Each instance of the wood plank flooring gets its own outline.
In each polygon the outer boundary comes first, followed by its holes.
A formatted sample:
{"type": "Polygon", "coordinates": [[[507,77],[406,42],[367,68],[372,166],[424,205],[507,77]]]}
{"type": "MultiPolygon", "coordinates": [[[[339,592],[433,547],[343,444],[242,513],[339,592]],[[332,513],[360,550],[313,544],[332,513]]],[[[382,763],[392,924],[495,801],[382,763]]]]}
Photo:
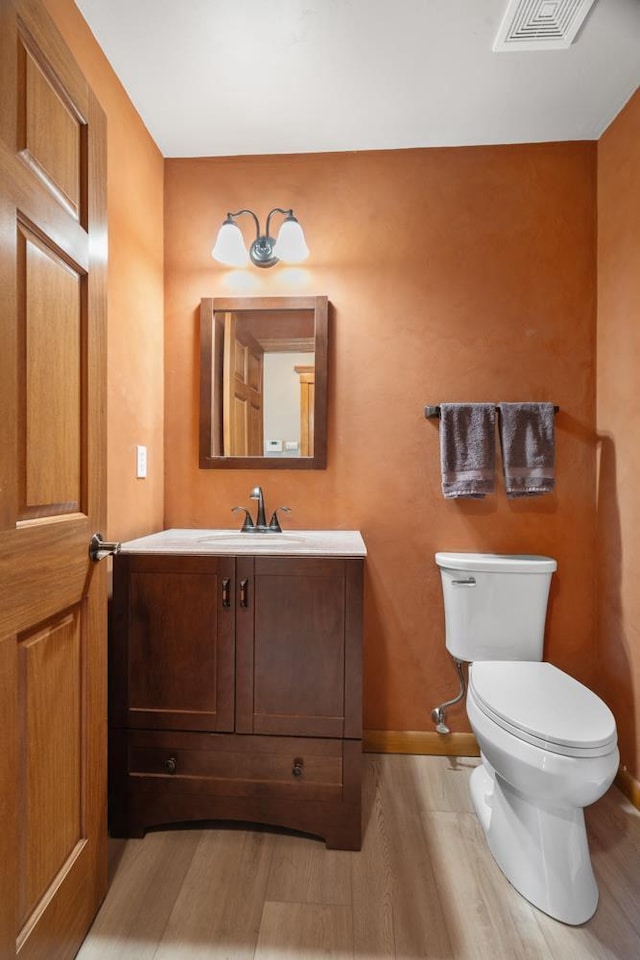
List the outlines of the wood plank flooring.
{"type": "Polygon", "coordinates": [[[78,956],[79,960],[314,960],[318,958],[468,960],[640,960],[640,814],[615,787],[586,813],[592,856],[600,890],[600,903],[595,917],[582,927],[568,927],[535,910],[511,887],[493,861],[470,804],[467,781],[478,759],[365,754],[364,808],[365,836],[362,852],[328,851],[320,840],[260,828],[212,827],[151,832],[143,840],[111,841],[112,881],[109,893],[78,956]]]}

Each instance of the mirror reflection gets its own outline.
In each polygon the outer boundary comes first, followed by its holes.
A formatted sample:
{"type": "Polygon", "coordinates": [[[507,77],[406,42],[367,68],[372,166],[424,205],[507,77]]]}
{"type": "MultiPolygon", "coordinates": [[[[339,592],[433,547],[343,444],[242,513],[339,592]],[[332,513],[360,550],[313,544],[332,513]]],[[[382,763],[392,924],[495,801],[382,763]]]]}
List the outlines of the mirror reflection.
{"type": "Polygon", "coordinates": [[[207,467],[323,468],[326,462],[327,297],[279,297],[275,298],[206,298],[201,301],[201,357],[200,466],[207,467]]]}

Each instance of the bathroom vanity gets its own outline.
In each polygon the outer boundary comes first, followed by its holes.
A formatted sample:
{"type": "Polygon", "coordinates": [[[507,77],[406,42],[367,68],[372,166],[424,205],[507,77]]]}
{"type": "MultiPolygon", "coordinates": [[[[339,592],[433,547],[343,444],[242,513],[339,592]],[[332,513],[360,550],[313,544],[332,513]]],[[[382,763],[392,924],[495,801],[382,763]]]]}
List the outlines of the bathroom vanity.
{"type": "Polygon", "coordinates": [[[356,531],[295,531],[278,534],[244,534],[237,531],[169,530],[123,544],[115,559],[109,664],[109,807],[111,836],[142,836],[148,827],[191,820],[242,820],[282,826],[322,836],[330,848],[359,849],[361,844],[362,660],[362,602],[365,544],[356,531]]]}

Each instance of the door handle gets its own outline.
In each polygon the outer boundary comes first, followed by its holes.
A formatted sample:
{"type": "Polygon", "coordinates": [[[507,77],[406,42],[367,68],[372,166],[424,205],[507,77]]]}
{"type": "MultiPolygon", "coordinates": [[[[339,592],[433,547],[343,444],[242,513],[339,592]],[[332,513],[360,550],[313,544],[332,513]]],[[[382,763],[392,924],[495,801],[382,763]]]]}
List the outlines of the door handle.
{"type": "Polygon", "coordinates": [[[222,607],[227,608],[231,606],[230,593],[230,578],[226,577],[222,579],[222,607]]]}
{"type": "Polygon", "coordinates": [[[240,581],[240,606],[244,608],[248,608],[248,579],[245,578],[240,581]]]}
{"type": "Polygon", "coordinates": [[[120,552],[121,545],[120,542],[110,541],[105,541],[100,533],[94,533],[90,540],[89,549],[89,557],[93,562],[97,562],[120,552]]]}

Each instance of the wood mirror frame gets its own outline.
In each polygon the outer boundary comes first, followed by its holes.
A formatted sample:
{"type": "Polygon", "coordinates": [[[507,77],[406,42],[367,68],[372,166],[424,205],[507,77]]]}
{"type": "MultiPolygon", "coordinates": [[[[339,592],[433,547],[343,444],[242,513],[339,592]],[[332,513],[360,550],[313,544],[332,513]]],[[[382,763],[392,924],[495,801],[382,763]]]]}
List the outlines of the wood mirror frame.
{"type": "MultiPolygon", "coordinates": [[[[200,468],[267,469],[324,469],[326,465],[327,423],[328,305],[328,298],[324,296],[287,296],[283,297],[256,297],[202,298],[200,309],[200,391],[199,462],[200,468]],[[273,456],[230,456],[224,454],[222,388],[224,376],[225,353],[224,338],[225,315],[264,313],[265,319],[270,314],[290,314],[292,321],[303,311],[309,311],[313,319],[314,373],[313,400],[309,411],[313,429],[313,452],[309,455],[277,457],[273,456]]],[[[310,395],[306,387],[307,369],[298,367],[301,381],[301,402],[310,395]]],[[[304,449],[305,437],[302,429],[300,441],[304,449]]]]}

